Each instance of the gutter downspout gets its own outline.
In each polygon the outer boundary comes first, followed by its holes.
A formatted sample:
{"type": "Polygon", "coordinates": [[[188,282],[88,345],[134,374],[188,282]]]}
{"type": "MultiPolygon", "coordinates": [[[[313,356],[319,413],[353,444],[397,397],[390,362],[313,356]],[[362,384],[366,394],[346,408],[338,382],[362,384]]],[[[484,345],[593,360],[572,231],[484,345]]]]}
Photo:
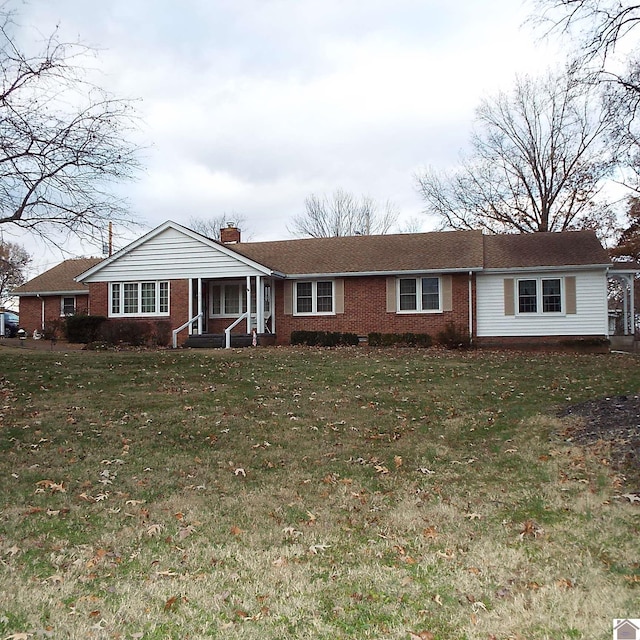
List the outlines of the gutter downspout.
{"type": "Polygon", "coordinates": [[[37,298],[41,300],[41,329],[44,330],[45,322],[45,299],[39,294],[37,294],[37,298]]]}
{"type": "Polygon", "coordinates": [[[470,344],[473,345],[473,296],[472,275],[472,271],[469,271],[468,290],[469,317],[469,330],[470,344]]]}

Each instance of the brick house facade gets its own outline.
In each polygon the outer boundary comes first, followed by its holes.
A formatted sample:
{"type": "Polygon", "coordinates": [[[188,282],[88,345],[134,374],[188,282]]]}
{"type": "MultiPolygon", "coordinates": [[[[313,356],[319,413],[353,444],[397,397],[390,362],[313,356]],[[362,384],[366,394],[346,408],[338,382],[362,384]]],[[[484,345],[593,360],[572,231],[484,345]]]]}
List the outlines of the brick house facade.
{"type": "MultiPolygon", "coordinates": [[[[409,333],[437,335],[450,323],[467,332],[476,344],[513,344],[521,342],[556,342],[569,338],[607,339],[606,277],[610,265],[608,256],[593,232],[484,236],[480,231],[463,231],[289,240],[272,242],[241,243],[239,230],[234,230],[231,244],[214,241],[169,220],[107,259],[95,263],[75,275],[75,282],[88,291],[88,312],[113,319],[164,320],[176,331],[178,345],[195,335],[221,334],[235,322],[234,333],[272,334],[279,344],[288,344],[293,331],[329,331],[366,336],[371,333],[409,333]]],[[[36,320],[26,305],[28,319],[36,320]]]]}

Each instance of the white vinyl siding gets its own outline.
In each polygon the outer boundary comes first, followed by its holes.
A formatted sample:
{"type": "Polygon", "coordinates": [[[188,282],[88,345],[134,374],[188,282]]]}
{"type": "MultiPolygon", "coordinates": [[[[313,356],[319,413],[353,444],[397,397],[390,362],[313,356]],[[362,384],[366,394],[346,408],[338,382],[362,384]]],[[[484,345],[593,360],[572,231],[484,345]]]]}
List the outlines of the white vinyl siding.
{"type": "Polygon", "coordinates": [[[176,279],[228,277],[237,278],[260,275],[265,273],[244,263],[239,259],[225,254],[223,248],[209,245],[172,228],[168,228],[159,234],[119,257],[86,280],[86,282],[123,282],[160,281],[176,279]]]}
{"type": "MultiPolygon", "coordinates": [[[[477,274],[477,333],[479,337],[502,336],[506,337],[570,335],[607,335],[607,293],[606,272],[601,270],[555,273],[477,274]],[[534,280],[539,283],[543,280],[557,280],[562,279],[562,313],[553,312],[519,313],[518,306],[518,282],[524,280],[534,280]],[[567,289],[575,293],[575,306],[567,304],[567,289]],[[510,300],[508,294],[515,291],[515,309],[509,309],[510,300]]],[[[539,304],[543,304],[541,291],[539,304]]]]}

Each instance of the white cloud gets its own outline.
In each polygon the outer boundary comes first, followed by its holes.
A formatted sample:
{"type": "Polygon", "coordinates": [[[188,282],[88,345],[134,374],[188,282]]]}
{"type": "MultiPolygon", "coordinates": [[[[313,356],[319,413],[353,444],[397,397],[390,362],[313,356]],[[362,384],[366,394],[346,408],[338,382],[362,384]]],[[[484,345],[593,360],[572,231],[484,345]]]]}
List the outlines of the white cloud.
{"type": "Polygon", "coordinates": [[[139,111],[144,122],[142,137],[152,145],[146,152],[147,170],[139,182],[128,188],[133,208],[151,227],[169,218],[185,223],[190,216],[236,212],[248,218],[256,239],[287,237],[287,221],[302,209],[308,193],[330,192],[338,187],[397,202],[405,217],[418,215],[422,205],[413,186],[413,173],[422,165],[446,166],[454,161],[469,135],[474,109],[481,97],[510,86],[515,72],[536,71],[555,58],[527,29],[520,29],[527,10],[513,0],[368,0],[188,0],[113,0],[101,4],[75,0],[31,0],[22,17],[47,34],[58,21],[63,37],[79,37],[100,48],[98,81],[118,94],[140,98],[139,111]]]}

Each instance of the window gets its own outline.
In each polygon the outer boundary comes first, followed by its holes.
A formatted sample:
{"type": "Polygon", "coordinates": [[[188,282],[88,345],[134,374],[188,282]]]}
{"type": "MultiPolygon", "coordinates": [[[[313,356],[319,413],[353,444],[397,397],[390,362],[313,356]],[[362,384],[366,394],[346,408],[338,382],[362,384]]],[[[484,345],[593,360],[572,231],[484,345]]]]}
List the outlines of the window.
{"type": "Polygon", "coordinates": [[[62,297],[61,302],[61,315],[64,316],[75,315],[76,307],[75,303],[76,301],[74,296],[70,296],[68,297],[62,297]]]}
{"type": "Polygon", "coordinates": [[[518,283],[518,287],[519,313],[537,313],[537,280],[520,280],[518,283]]]}
{"type": "Polygon", "coordinates": [[[562,311],[561,298],[561,286],[560,279],[542,279],[542,310],[546,313],[559,313],[562,311]]]}
{"type": "Polygon", "coordinates": [[[541,278],[537,279],[518,280],[518,312],[523,314],[548,313],[562,313],[562,279],[558,278],[541,278]]]}
{"type": "Polygon", "coordinates": [[[399,312],[436,312],[441,310],[441,302],[440,297],[441,293],[440,280],[438,277],[422,277],[420,278],[403,278],[399,279],[398,293],[399,298],[398,305],[399,312]]]}
{"type": "Polygon", "coordinates": [[[141,316],[164,315],[169,315],[169,281],[157,282],[145,282],[110,283],[110,316],[137,315],[141,316]]]}
{"type": "MultiPolygon", "coordinates": [[[[219,284],[212,284],[210,290],[210,312],[212,316],[229,317],[237,317],[247,311],[246,294],[246,282],[227,282],[219,284]]],[[[256,305],[256,292],[252,287],[251,300],[252,312],[255,313],[256,305]]]]}
{"type": "Polygon", "coordinates": [[[295,303],[295,313],[301,315],[310,314],[333,314],[335,306],[334,295],[334,285],[333,281],[309,281],[295,283],[294,301],[295,303]]]}

